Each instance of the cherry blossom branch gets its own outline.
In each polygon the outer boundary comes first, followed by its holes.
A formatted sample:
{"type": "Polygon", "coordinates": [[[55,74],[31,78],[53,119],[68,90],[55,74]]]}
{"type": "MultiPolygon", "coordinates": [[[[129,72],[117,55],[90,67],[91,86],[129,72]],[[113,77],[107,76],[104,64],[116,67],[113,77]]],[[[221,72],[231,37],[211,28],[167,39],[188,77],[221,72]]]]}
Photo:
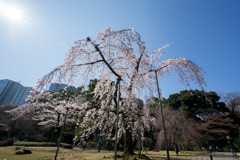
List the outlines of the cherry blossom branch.
{"type": "Polygon", "coordinates": [[[87,65],[91,65],[101,62],[103,62],[103,60],[96,60],[98,61],[90,62],[82,64],[72,65],[75,66],[79,66],[77,67],[87,65]]]}
{"type": "Polygon", "coordinates": [[[121,79],[121,76],[115,72],[115,71],[111,66],[106,60],[98,46],[99,45],[97,45],[92,41],[90,37],[88,37],[87,40],[89,42],[93,45],[96,50],[100,55],[101,56],[103,61],[112,72],[114,75],[121,79]]]}

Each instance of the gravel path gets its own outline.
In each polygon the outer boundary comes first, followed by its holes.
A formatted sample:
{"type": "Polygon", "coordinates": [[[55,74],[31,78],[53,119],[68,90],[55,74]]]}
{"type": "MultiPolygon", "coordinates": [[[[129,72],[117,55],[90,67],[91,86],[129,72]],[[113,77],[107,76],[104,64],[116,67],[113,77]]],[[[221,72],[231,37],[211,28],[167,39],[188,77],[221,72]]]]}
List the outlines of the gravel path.
{"type": "MultiPolygon", "coordinates": [[[[238,157],[233,157],[232,153],[228,152],[213,152],[212,154],[211,152],[212,158],[214,160],[240,160],[239,154],[238,153],[238,157]]],[[[207,155],[195,156],[181,156],[175,157],[181,160],[182,159],[200,160],[211,160],[210,158],[210,154],[205,154],[207,155]]]]}

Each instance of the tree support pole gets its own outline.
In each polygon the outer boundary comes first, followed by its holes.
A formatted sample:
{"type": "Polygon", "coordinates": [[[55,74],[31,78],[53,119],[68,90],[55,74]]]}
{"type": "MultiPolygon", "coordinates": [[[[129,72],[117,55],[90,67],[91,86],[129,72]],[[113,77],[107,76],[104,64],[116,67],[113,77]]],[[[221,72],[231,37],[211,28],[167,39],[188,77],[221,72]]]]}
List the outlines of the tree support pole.
{"type": "Polygon", "coordinates": [[[164,117],[163,113],[163,109],[162,105],[160,92],[158,80],[157,71],[155,71],[155,74],[157,86],[159,100],[160,110],[161,111],[162,123],[164,132],[165,142],[167,154],[167,159],[170,160],[169,151],[167,137],[165,126],[164,117]]]}
{"type": "Polygon", "coordinates": [[[66,113],[63,126],[61,132],[60,136],[58,140],[58,142],[56,154],[54,160],[57,160],[58,153],[59,149],[62,136],[63,132],[66,122],[68,112],[68,108],[66,111],[66,113]]]}
{"type": "Polygon", "coordinates": [[[118,126],[119,116],[119,112],[120,98],[120,85],[121,79],[116,80],[118,81],[118,95],[117,110],[116,124],[115,131],[115,141],[114,156],[114,160],[118,159],[117,158],[117,150],[118,136],[118,126]]]}

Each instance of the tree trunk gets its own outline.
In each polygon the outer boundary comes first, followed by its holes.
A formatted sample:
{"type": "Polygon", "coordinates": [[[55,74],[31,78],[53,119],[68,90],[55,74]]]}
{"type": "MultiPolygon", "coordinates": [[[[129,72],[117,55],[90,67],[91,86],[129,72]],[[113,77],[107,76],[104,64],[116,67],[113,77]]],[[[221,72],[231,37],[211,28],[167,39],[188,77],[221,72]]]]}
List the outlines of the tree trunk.
{"type": "Polygon", "coordinates": [[[142,143],[141,138],[141,131],[142,130],[138,129],[138,133],[137,137],[138,135],[138,140],[137,144],[138,152],[139,156],[141,153],[141,141],[142,143]]]}
{"type": "Polygon", "coordinates": [[[134,153],[133,148],[132,135],[130,129],[127,129],[127,125],[128,124],[124,123],[124,132],[125,130],[124,137],[124,154],[125,156],[129,155],[133,155],[134,153]]]}
{"type": "Polygon", "coordinates": [[[58,137],[59,137],[60,133],[62,127],[59,126],[60,122],[60,115],[58,112],[57,122],[55,127],[52,133],[51,139],[50,142],[56,142],[58,137]]]}
{"type": "Polygon", "coordinates": [[[60,133],[62,127],[56,126],[55,127],[52,133],[50,142],[57,142],[57,138],[59,137],[60,133]]]}

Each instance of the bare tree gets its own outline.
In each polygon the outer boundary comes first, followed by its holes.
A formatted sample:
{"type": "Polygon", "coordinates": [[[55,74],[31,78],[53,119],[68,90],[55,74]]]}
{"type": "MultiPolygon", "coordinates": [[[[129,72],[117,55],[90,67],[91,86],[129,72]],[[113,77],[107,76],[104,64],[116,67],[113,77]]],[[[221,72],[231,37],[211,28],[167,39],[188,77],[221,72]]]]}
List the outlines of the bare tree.
{"type": "Polygon", "coordinates": [[[226,104],[227,106],[230,110],[231,115],[234,116],[236,111],[239,111],[240,107],[240,92],[230,92],[228,93],[223,96],[223,100],[226,104]]]}
{"type": "MultiPolygon", "coordinates": [[[[185,113],[183,111],[179,111],[175,110],[170,107],[166,106],[163,107],[163,112],[165,116],[165,124],[168,137],[168,141],[172,146],[174,142],[178,144],[179,148],[183,150],[189,149],[188,142],[192,142],[193,143],[195,147],[199,148],[201,143],[202,137],[200,133],[197,128],[198,128],[198,124],[193,120],[195,119],[187,118],[185,113]]],[[[154,126],[157,131],[157,147],[158,149],[162,149],[166,147],[164,141],[164,134],[161,116],[160,111],[154,109],[155,114],[157,118],[157,122],[154,126]]]]}

